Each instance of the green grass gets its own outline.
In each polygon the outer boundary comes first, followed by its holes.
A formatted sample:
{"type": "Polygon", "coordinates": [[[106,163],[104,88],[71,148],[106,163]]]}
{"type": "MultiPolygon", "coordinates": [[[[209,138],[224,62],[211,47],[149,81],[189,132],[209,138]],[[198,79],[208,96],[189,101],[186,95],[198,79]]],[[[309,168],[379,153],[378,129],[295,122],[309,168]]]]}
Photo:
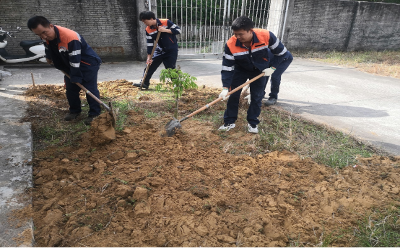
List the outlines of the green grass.
{"type": "MultiPolygon", "coordinates": [[[[259,133],[259,139],[254,140],[255,149],[251,155],[262,154],[269,151],[278,151],[287,150],[298,154],[302,157],[308,157],[319,163],[335,168],[342,168],[350,165],[354,165],[357,161],[356,156],[369,157],[375,153],[380,153],[378,151],[347,134],[333,129],[301,118],[293,115],[285,110],[274,108],[263,108],[260,116],[259,133]]],[[[221,138],[230,142],[229,149],[225,147],[226,152],[234,154],[250,154],[243,149],[247,144],[239,143],[242,141],[231,140],[229,134],[223,132],[219,133],[221,138]]],[[[222,124],[223,116],[223,111],[215,111],[210,114],[199,115],[193,118],[200,121],[211,121],[216,129],[222,124]]],[[[240,108],[238,120],[246,120],[247,108],[240,108]]],[[[241,124],[237,124],[237,128],[242,128],[241,124]]]]}
{"type": "Polygon", "coordinates": [[[126,100],[121,100],[112,102],[113,108],[116,114],[116,125],[115,130],[118,131],[122,131],[125,126],[126,121],[128,117],[127,113],[131,110],[135,109],[134,108],[134,104],[132,100],[130,100],[124,99],[126,100]]]}
{"type": "Polygon", "coordinates": [[[370,247],[400,247],[400,206],[392,206],[391,209],[375,210],[361,221],[359,222],[358,229],[355,234],[357,241],[357,246],[370,247]]]}
{"type": "Polygon", "coordinates": [[[334,51],[319,52],[313,51],[293,51],[293,55],[296,57],[316,60],[341,66],[352,67],[365,72],[379,75],[384,76],[388,76],[396,78],[400,78],[400,50],[394,51],[354,51],[350,52],[334,51]]]}

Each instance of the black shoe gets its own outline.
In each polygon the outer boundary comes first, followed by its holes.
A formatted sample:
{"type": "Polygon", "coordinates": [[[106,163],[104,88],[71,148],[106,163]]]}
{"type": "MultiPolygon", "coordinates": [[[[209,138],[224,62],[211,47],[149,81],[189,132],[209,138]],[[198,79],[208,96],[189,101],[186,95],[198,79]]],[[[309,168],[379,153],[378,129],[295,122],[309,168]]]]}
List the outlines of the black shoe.
{"type": "MultiPolygon", "coordinates": [[[[133,83],[132,85],[135,87],[139,87],[140,88],[141,87],[141,83],[133,83]]],[[[142,89],[146,89],[146,90],[150,87],[148,86],[144,85],[143,84],[142,89]]]]}
{"type": "Polygon", "coordinates": [[[77,118],[80,114],[81,113],[68,113],[64,118],[65,121],[71,121],[77,118]]]}
{"type": "Polygon", "coordinates": [[[84,124],[87,125],[91,125],[91,122],[94,121],[92,120],[98,116],[93,116],[89,115],[84,121],[84,124]]]}
{"type": "Polygon", "coordinates": [[[277,101],[277,99],[275,98],[270,97],[268,100],[264,98],[262,101],[266,107],[267,106],[275,105],[277,101]]]}

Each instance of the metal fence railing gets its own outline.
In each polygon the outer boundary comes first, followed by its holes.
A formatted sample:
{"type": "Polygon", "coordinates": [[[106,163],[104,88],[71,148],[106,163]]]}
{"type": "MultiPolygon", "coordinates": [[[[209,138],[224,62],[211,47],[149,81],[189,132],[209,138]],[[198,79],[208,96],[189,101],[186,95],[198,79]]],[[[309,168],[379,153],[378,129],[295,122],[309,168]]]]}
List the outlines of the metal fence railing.
{"type": "Polygon", "coordinates": [[[178,40],[180,49],[179,54],[219,54],[223,52],[223,46],[232,34],[230,27],[234,19],[242,15],[246,15],[254,21],[257,28],[266,28],[268,23],[270,0],[157,0],[157,17],[169,19],[181,27],[182,34],[178,36],[178,40]]]}

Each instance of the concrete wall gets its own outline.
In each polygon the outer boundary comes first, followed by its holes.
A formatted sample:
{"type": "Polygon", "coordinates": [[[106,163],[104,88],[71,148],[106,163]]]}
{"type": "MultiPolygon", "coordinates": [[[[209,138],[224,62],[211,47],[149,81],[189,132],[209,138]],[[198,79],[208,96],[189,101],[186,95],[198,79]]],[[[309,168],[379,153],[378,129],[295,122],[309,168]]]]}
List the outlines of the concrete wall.
{"type": "Polygon", "coordinates": [[[23,49],[19,45],[20,40],[39,39],[26,26],[27,20],[34,15],[42,15],[47,18],[54,24],[69,28],[81,34],[89,44],[100,56],[104,61],[113,60],[142,60],[145,56],[145,44],[142,40],[146,41],[143,32],[144,26],[138,19],[138,14],[146,8],[145,4],[147,0],[65,0],[61,1],[55,0],[1,0],[0,17],[0,24],[6,31],[13,30],[18,26],[22,27],[22,32],[16,33],[16,39],[7,38],[9,45],[6,47],[10,54],[24,54],[23,49]]]}
{"type": "Polygon", "coordinates": [[[400,4],[377,3],[339,0],[290,0],[283,41],[288,48],[293,50],[297,49],[312,50],[340,50],[344,51],[361,50],[379,50],[390,49],[388,50],[400,49],[400,4]]]}

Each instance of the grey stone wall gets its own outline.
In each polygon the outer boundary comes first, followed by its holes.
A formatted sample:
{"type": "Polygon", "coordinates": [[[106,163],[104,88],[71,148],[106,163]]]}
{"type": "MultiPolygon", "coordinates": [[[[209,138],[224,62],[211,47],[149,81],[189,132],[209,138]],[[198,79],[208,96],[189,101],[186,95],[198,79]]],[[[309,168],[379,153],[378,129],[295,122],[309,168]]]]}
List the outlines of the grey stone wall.
{"type": "Polygon", "coordinates": [[[8,44],[7,49],[10,54],[23,54],[24,52],[18,43],[22,40],[38,39],[26,26],[27,20],[34,15],[42,15],[49,19],[53,24],[58,25],[72,29],[82,35],[88,43],[99,55],[104,61],[113,60],[133,60],[142,59],[142,50],[146,50],[141,41],[145,37],[138,37],[138,32],[144,32],[138,19],[138,15],[145,7],[144,0],[65,0],[61,1],[55,0],[1,0],[0,17],[0,25],[6,30],[14,30],[18,25],[22,28],[21,32],[15,33],[16,38],[7,38],[8,44]]]}
{"type": "Polygon", "coordinates": [[[339,50],[343,51],[364,50],[389,50],[400,49],[400,4],[394,4],[338,0],[290,0],[289,10],[283,40],[285,44],[289,49],[318,50],[339,50]]]}

